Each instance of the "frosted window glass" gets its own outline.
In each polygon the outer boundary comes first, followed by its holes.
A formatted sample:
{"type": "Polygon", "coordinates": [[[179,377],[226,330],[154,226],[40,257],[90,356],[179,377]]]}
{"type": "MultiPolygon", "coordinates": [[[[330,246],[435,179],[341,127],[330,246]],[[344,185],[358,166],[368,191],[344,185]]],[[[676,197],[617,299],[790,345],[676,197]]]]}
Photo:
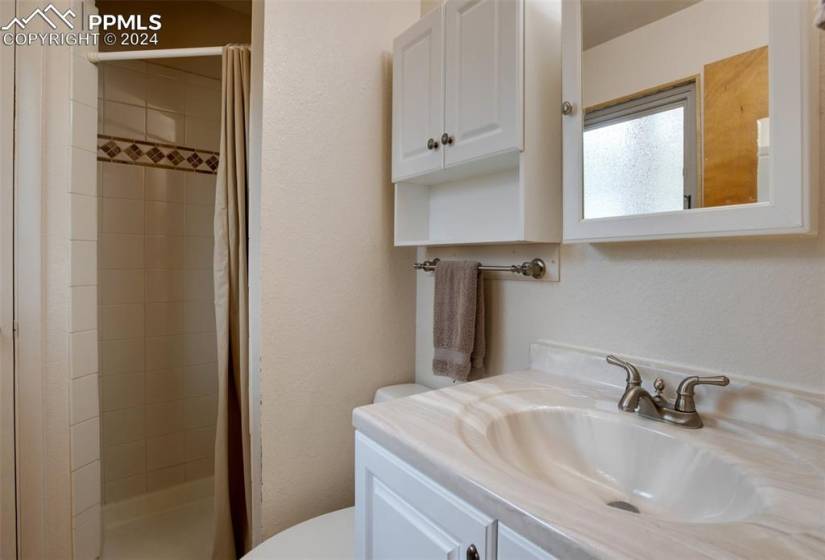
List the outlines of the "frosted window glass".
{"type": "Polygon", "coordinates": [[[583,137],[584,215],[585,219],[680,210],[684,209],[684,107],[675,108],[625,121],[585,130],[583,137]]]}

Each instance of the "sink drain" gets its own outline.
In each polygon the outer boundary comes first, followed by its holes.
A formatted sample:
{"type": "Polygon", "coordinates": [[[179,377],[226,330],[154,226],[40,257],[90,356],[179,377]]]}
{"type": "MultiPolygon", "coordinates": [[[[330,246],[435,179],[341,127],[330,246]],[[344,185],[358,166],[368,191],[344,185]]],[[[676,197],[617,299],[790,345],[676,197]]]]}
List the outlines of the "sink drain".
{"type": "Polygon", "coordinates": [[[624,501],[616,500],[618,501],[613,501],[606,503],[607,506],[630,512],[638,514],[640,513],[640,510],[634,505],[624,501]]]}

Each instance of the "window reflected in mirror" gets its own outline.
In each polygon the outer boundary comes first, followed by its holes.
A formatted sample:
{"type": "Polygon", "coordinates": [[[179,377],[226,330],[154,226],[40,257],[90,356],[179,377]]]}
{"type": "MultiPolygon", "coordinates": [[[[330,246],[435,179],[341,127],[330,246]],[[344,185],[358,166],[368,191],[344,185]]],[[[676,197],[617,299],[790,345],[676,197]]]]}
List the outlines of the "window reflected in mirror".
{"type": "Polygon", "coordinates": [[[724,0],[583,0],[582,96],[584,108],[583,147],[583,206],[585,219],[645,214],[769,201],[768,28],[768,3],[764,0],[731,2],[724,0]]]}

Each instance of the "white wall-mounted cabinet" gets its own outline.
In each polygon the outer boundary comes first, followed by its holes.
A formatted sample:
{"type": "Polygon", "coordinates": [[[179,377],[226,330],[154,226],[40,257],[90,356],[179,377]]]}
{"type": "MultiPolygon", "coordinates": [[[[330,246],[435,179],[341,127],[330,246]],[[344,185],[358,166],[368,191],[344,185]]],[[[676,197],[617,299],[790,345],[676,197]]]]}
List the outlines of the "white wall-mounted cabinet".
{"type": "Polygon", "coordinates": [[[360,433],[356,433],[356,540],[355,555],[358,560],[424,558],[436,560],[555,560],[553,556],[528,540],[462,500],[360,433]]]}
{"type": "Polygon", "coordinates": [[[556,242],[561,240],[561,83],[561,4],[559,0],[447,0],[441,7],[430,12],[394,41],[394,64],[392,176],[396,186],[395,245],[439,245],[485,243],[556,242]]]}
{"type": "Polygon", "coordinates": [[[443,165],[443,152],[428,147],[428,141],[440,137],[443,124],[443,81],[442,18],[439,11],[432,11],[423,17],[394,41],[393,128],[393,176],[416,176],[441,169],[443,165]]]}

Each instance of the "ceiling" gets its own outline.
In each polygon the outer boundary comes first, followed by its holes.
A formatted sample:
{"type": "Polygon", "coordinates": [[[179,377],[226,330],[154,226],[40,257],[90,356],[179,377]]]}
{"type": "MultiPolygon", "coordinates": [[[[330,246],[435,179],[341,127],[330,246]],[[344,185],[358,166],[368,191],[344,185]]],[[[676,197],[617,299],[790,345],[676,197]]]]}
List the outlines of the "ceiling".
{"type": "Polygon", "coordinates": [[[585,50],[608,41],[643,26],[663,18],[697,3],[702,0],[583,0],[583,46],[585,50]]]}
{"type": "Polygon", "coordinates": [[[207,0],[207,1],[249,16],[252,12],[252,0],[207,0]]]}

